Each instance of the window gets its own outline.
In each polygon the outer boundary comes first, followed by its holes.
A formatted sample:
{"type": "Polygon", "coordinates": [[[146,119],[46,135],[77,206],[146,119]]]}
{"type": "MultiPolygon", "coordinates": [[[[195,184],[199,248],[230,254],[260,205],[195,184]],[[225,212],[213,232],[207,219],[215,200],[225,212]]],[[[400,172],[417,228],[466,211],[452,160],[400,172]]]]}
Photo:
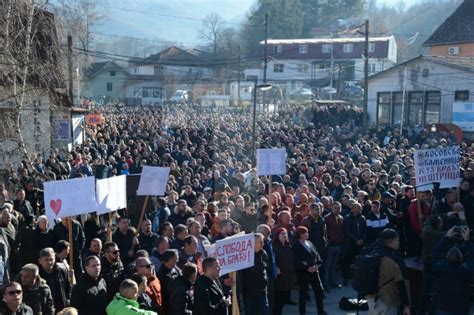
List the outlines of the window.
{"type": "Polygon", "coordinates": [[[283,73],[284,71],[284,64],[274,64],[273,71],[273,72],[278,73],[283,73]]]}
{"type": "Polygon", "coordinates": [[[343,47],[343,52],[346,53],[352,53],[353,51],[353,44],[344,44],[343,47]]]}
{"type": "Polygon", "coordinates": [[[376,65],[375,63],[371,63],[370,65],[369,63],[369,72],[371,73],[375,73],[376,71],[376,65]]]}
{"type": "Polygon", "coordinates": [[[116,71],[110,71],[110,76],[116,76],[116,71]]]}
{"type": "Polygon", "coordinates": [[[307,54],[308,50],[308,45],[299,45],[299,54],[307,54]]]}
{"type": "Polygon", "coordinates": [[[422,77],[424,78],[428,78],[429,76],[429,68],[423,68],[422,71],[422,77]]]}
{"type": "Polygon", "coordinates": [[[459,91],[455,91],[455,101],[468,101],[469,99],[469,90],[457,90],[459,91]]]}
{"type": "Polygon", "coordinates": [[[278,54],[282,52],[282,45],[277,45],[272,47],[273,51],[274,54],[278,54]]]}
{"type": "Polygon", "coordinates": [[[391,93],[389,92],[380,92],[382,93],[378,93],[377,102],[377,123],[380,125],[385,125],[390,123],[390,113],[391,93]]]}
{"type": "Polygon", "coordinates": [[[423,92],[410,92],[408,95],[408,115],[407,120],[409,125],[414,126],[419,126],[423,124],[423,92]]]}
{"type": "Polygon", "coordinates": [[[107,91],[113,91],[113,83],[111,82],[107,82],[106,87],[107,91]]]}
{"type": "Polygon", "coordinates": [[[441,92],[439,91],[433,91],[429,92],[426,92],[426,96],[425,123],[427,124],[432,124],[439,123],[440,119],[441,92]]]}
{"type": "Polygon", "coordinates": [[[392,95],[392,115],[391,119],[392,121],[392,125],[400,125],[401,122],[403,93],[401,92],[394,92],[392,95]]]}
{"type": "Polygon", "coordinates": [[[307,64],[298,64],[297,67],[297,72],[300,73],[308,73],[309,67],[307,64]]]}
{"type": "Polygon", "coordinates": [[[368,50],[369,53],[371,53],[375,52],[375,43],[369,43],[368,50]]]}
{"type": "Polygon", "coordinates": [[[329,44],[323,44],[322,47],[322,53],[330,53],[331,51],[331,45],[329,44]]]}

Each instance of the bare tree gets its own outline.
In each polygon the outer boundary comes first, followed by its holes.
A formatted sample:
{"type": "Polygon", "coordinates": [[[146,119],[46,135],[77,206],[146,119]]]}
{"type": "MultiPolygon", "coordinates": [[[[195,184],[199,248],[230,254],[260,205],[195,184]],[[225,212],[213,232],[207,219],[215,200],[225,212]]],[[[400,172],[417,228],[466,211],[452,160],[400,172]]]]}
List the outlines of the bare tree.
{"type": "Polygon", "coordinates": [[[57,66],[59,57],[59,46],[57,40],[53,15],[43,9],[47,1],[35,0],[5,0],[0,3],[0,47],[0,81],[2,86],[0,102],[2,106],[2,129],[9,128],[1,133],[1,141],[7,140],[16,143],[22,159],[31,165],[31,155],[25,142],[24,125],[24,116],[27,104],[31,105],[33,100],[54,94],[54,90],[63,84],[62,76],[57,66]]]}
{"type": "Polygon", "coordinates": [[[199,34],[200,38],[207,41],[212,45],[214,54],[217,55],[218,51],[218,46],[221,36],[221,32],[224,24],[222,18],[219,14],[215,13],[211,13],[205,17],[199,30],[199,34]]]}

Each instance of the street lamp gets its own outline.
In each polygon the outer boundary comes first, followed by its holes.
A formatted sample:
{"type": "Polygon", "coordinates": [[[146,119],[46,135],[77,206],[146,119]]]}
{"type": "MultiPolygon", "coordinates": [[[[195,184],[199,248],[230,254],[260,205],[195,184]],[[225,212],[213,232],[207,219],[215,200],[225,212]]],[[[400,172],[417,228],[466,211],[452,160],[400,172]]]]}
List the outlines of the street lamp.
{"type": "Polygon", "coordinates": [[[259,84],[258,86],[256,82],[254,82],[253,95],[253,115],[252,136],[252,154],[253,164],[256,165],[256,118],[257,96],[257,89],[264,91],[268,91],[272,88],[272,84],[267,83],[259,84]]]}

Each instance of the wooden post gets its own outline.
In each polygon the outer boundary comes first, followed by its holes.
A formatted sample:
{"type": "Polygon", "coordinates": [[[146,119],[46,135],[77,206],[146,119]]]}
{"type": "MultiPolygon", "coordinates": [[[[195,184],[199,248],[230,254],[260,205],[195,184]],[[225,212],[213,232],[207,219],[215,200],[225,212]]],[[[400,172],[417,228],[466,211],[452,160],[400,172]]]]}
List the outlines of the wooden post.
{"type": "Polygon", "coordinates": [[[145,199],[142,210],[140,216],[137,228],[137,232],[139,232],[141,229],[141,224],[143,220],[147,205],[148,203],[149,198],[148,194],[145,198],[145,199]]]}
{"type": "Polygon", "coordinates": [[[70,246],[69,261],[71,271],[72,270],[74,270],[74,260],[73,256],[74,248],[73,244],[72,223],[72,219],[70,216],[68,219],[68,238],[70,246]]]}
{"type": "Polygon", "coordinates": [[[112,242],[112,231],[113,233],[112,228],[112,212],[109,212],[108,221],[108,236],[109,242],[112,242]]]}
{"type": "Polygon", "coordinates": [[[239,304],[238,306],[237,288],[236,281],[237,281],[236,277],[236,273],[235,271],[230,273],[230,278],[234,280],[235,282],[235,283],[232,287],[232,315],[240,315],[239,304]]]}

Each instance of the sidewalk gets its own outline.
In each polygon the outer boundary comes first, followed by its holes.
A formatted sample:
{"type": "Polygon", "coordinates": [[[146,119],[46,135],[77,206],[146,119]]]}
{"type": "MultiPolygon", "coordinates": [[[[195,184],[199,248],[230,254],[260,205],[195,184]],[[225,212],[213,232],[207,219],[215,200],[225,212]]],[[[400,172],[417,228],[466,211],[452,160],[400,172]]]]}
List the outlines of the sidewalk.
{"type": "MultiPolygon", "coordinates": [[[[355,315],[357,312],[346,312],[339,309],[339,301],[341,297],[355,298],[356,294],[355,291],[349,286],[338,289],[332,289],[330,293],[326,293],[326,297],[324,301],[325,309],[328,315],[344,315],[348,314],[355,315]]],[[[306,310],[306,314],[311,315],[316,315],[317,313],[314,295],[311,290],[311,301],[307,303],[306,310]]],[[[288,315],[299,315],[298,305],[285,305],[283,310],[283,314],[288,315]]],[[[292,291],[292,300],[298,302],[298,291],[292,291]]],[[[359,314],[365,315],[369,312],[364,312],[360,311],[359,314]]]]}

